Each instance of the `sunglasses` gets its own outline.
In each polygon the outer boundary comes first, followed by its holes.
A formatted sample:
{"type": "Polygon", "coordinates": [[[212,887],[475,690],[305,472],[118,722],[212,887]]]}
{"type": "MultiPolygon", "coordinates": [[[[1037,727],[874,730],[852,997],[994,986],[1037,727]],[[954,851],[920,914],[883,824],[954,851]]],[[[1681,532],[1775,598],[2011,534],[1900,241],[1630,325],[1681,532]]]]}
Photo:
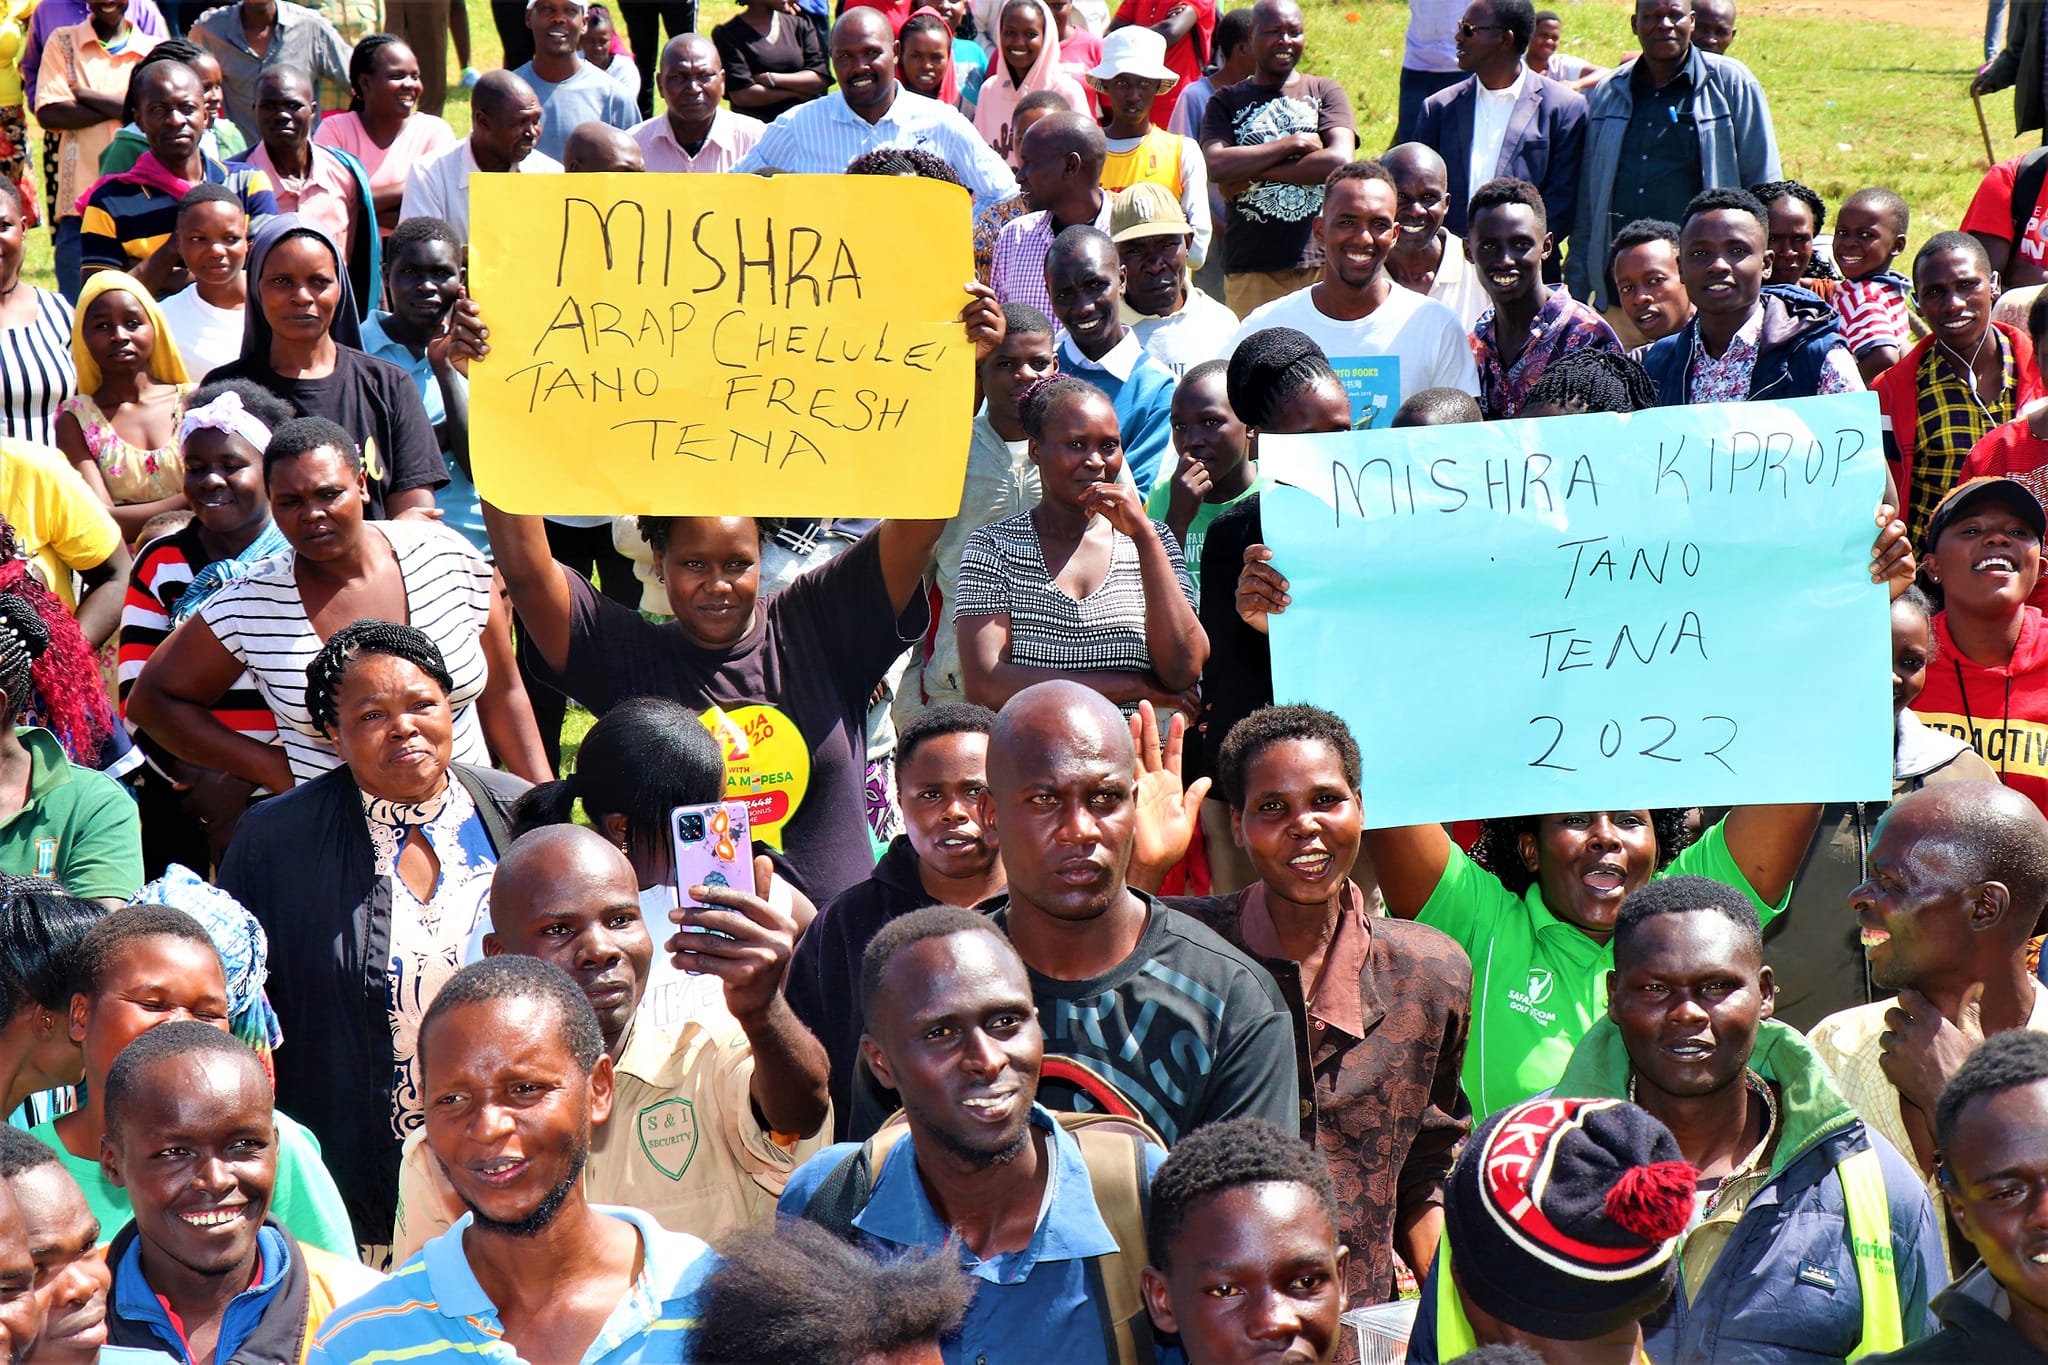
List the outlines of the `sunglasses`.
{"type": "Polygon", "coordinates": [[[1469,40],[1475,33],[1487,31],[1508,31],[1505,25],[1475,25],[1467,21],[1460,20],[1456,29],[1458,36],[1469,40]]]}

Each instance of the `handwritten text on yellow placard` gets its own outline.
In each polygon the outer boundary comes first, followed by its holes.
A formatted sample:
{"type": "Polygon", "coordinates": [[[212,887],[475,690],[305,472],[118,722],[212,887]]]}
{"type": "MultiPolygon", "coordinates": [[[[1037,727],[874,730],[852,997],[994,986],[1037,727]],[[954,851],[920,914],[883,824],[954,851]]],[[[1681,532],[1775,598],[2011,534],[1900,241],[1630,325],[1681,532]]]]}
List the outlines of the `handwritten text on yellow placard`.
{"type": "Polygon", "coordinates": [[[505,510],[524,513],[949,517],[958,511],[971,418],[973,350],[957,320],[971,274],[969,196],[954,186],[906,177],[478,174],[471,179],[471,291],[485,314],[492,352],[470,372],[473,469],[482,495],[505,510]]]}

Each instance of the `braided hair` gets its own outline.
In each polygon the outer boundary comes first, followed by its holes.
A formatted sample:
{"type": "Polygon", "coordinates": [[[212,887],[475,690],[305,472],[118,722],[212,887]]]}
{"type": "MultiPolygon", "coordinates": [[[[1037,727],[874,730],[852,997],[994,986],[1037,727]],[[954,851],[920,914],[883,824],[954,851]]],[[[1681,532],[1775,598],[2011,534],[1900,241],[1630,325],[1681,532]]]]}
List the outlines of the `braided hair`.
{"type": "Polygon", "coordinates": [[[964,187],[957,172],[943,159],[920,148],[891,148],[874,149],[849,162],[845,173],[851,175],[903,176],[930,179],[964,187]]]}
{"type": "Polygon", "coordinates": [[[373,73],[377,54],[387,48],[403,44],[403,40],[396,35],[385,31],[365,36],[357,42],[351,55],[348,75],[351,98],[347,111],[360,115],[365,107],[361,90],[363,81],[373,73]]]}
{"type": "MultiPolygon", "coordinates": [[[[1536,882],[1536,875],[1527,868],[1520,853],[1520,836],[1538,834],[1540,816],[1484,820],[1470,855],[1475,863],[1493,874],[1510,893],[1519,896],[1536,882]]],[[[1686,827],[1687,810],[1679,808],[1663,808],[1650,811],[1656,847],[1656,867],[1662,872],[1693,839],[1686,827]]]]}
{"type": "Polygon", "coordinates": [[[99,767],[102,746],[114,730],[114,717],[91,647],[70,611],[30,569],[11,524],[0,518],[0,690],[5,690],[6,724],[43,722],[55,733],[70,759],[84,766],[99,767]]]}
{"type": "Polygon", "coordinates": [[[1228,361],[1227,394],[1231,408],[1248,427],[1265,428],[1286,403],[1301,393],[1324,383],[1341,384],[1323,351],[1309,335],[1292,328],[1272,327],[1250,334],[1236,348],[1228,361]]]}
{"type": "MultiPolygon", "coordinates": [[[[1750,187],[1750,193],[1768,209],[1774,202],[1789,198],[1805,206],[1812,215],[1816,236],[1824,229],[1827,218],[1826,204],[1817,192],[1797,181],[1788,179],[1763,183],[1750,187]]],[[[1803,278],[1835,280],[1841,278],[1833,265],[1818,253],[1813,253],[1802,273],[1803,278]]]]}
{"type": "Polygon", "coordinates": [[[1657,401],[1655,386],[1641,365],[1619,352],[1587,349],[1568,353],[1552,363],[1528,393],[1523,408],[1546,404],[1569,409],[1576,400],[1586,413],[1628,413],[1654,407],[1657,401]]]}
{"type": "Polygon", "coordinates": [[[452,691],[452,680],[439,647],[429,635],[415,627],[374,619],[361,619],[337,631],[307,666],[305,704],[315,730],[332,734],[338,722],[338,693],[354,663],[368,656],[388,656],[410,662],[435,681],[444,692],[452,691]]]}
{"type": "Polygon", "coordinates": [[[1103,391],[1088,383],[1072,376],[1054,373],[1042,377],[1023,387],[1016,396],[1016,405],[1021,423],[1029,439],[1036,440],[1043,438],[1046,425],[1054,411],[1078,399],[1093,397],[1109,402],[1103,391]]]}

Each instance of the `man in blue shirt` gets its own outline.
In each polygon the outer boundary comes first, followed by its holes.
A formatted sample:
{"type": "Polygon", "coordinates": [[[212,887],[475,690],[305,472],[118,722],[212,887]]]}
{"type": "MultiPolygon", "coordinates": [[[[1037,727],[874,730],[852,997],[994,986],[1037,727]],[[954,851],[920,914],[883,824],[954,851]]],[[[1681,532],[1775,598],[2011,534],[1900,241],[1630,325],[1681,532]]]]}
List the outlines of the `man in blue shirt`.
{"type": "Polygon", "coordinates": [[[127,1190],[134,1218],[116,1233],[104,1258],[113,1275],[106,1320],[109,1345],[164,1352],[184,1365],[200,1361],[279,1361],[293,1359],[333,1306],[374,1288],[384,1278],[353,1259],[300,1243],[270,1211],[278,1177],[279,1149],[271,1083],[257,1054],[235,1035],[198,1020],[184,1018],[150,1029],[125,1046],[107,1074],[104,1099],[107,1131],[101,1150],[109,1174],[127,1190]]]}
{"type": "Polygon", "coordinates": [[[536,150],[556,161],[562,161],[570,133],[584,122],[597,121],[625,131],[639,123],[637,107],[617,80],[584,60],[579,49],[586,22],[583,0],[528,0],[525,16],[535,44],[534,58],[515,72],[531,87],[542,105],[544,122],[536,150]]]}
{"type": "Polygon", "coordinates": [[[941,1342],[947,1365],[990,1360],[1058,1360],[1071,1365],[1108,1365],[1111,1334],[1129,1345],[1128,1326],[1115,1308],[1119,1287],[1138,1276],[1144,1256],[1142,1226],[1122,1246],[1104,1211],[1136,1203],[1163,1158],[1160,1148],[1141,1140],[1123,1190],[1098,1190],[1082,1147],[1098,1135],[1071,1133],[1035,1100],[1045,1047],[1026,967],[999,928],[978,911],[934,905],[895,920],[876,936],[861,959],[862,1058],[878,1080],[900,1094],[908,1140],[892,1125],[868,1143],[831,1146],[795,1172],[779,1204],[782,1216],[821,1222],[871,1250],[932,1251],[957,1237],[963,1266],[980,1283],[959,1333],[941,1342]]]}
{"type": "Polygon", "coordinates": [[[430,1004],[417,1033],[425,1107],[425,1142],[469,1213],[407,1260],[386,1283],[337,1310],[316,1336],[307,1365],[332,1365],[365,1359],[403,1359],[425,1365],[489,1357],[620,1365],[643,1361],[688,1362],[693,1358],[699,1295],[718,1259],[700,1239],[664,1229],[642,1211],[590,1205],[581,1179],[594,1128],[612,1115],[614,1071],[594,1009],[562,969],[535,958],[503,954],[467,966],[453,976],[430,1004]]]}
{"type": "Polygon", "coordinates": [[[1126,274],[1114,241],[1102,230],[1082,223],[1062,230],[1046,253],[1044,273],[1054,313],[1063,330],[1059,351],[1061,370],[1106,392],[1113,402],[1122,434],[1125,460],[1141,496],[1151,493],[1171,446],[1171,405],[1176,385],[1173,372],[1148,354],[1121,317],[1126,274]]]}
{"type": "Polygon", "coordinates": [[[384,243],[382,300],[390,310],[372,312],[361,324],[362,350],[410,373],[444,455],[449,455],[449,482],[435,491],[435,502],[444,522],[489,556],[477,493],[467,471],[467,381],[455,366],[449,347],[432,344],[450,332],[450,322],[461,294],[461,240],[453,227],[440,218],[417,216],[403,220],[384,243]]]}
{"type": "Polygon", "coordinates": [[[919,147],[946,161],[973,195],[976,214],[1018,194],[1017,181],[1007,164],[955,108],[905,90],[896,79],[895,44],[887,18],[881,10],[866,6],[849,9],[831,30],[830,53],[836,89],[783,113],[734,169],[744,173],[842,174],[851,162],[867,152],[892,147],[919,147]]]}

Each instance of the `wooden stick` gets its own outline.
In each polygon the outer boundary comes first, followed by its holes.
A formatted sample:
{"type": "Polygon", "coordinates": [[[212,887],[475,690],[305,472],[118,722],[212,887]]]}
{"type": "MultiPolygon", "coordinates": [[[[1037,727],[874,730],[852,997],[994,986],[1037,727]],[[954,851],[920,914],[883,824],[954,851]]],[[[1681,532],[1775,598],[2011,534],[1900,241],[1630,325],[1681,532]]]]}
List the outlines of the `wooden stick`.
{"type": "Polygon", "coordinates": [[[1983,108],[1981,96],[1973,90],[1971,95],[1984,144],[1987,158],[1987,169],[1996,164],[1996,157],[1993,149],[1983,108]]]}

